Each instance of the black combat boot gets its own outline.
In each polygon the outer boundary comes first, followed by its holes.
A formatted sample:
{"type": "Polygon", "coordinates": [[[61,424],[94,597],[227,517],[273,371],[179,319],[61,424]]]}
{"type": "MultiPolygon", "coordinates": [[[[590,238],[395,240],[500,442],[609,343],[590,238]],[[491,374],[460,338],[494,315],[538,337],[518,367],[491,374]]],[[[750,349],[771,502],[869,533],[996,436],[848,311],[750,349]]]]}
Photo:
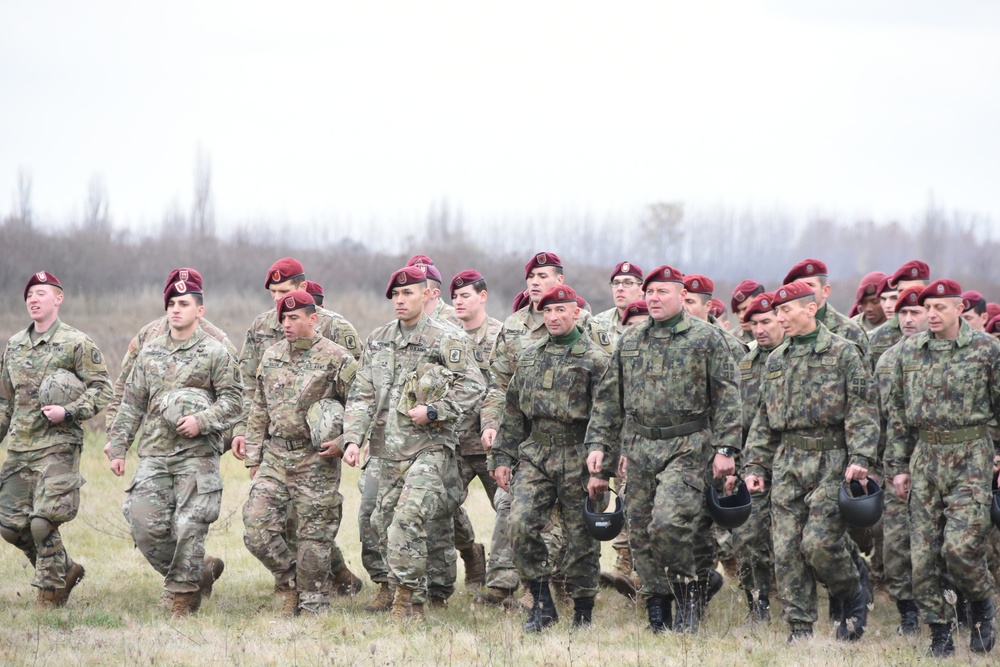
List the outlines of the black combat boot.
{"type": "Polygon", "coordinates": [[[724,578],[717,570],[713,569],[708,572],[707,577],[698,581],[699,601],[699,618],[703,620],[708,604],[722,588],[724,583],[724,578]]]}
{"type": "Polygon", "coordinates": [[[964,594],[956,589],[956,599],[955,610],[957,627],[963,630],[969,628],[970,620],[970,612],[969,603],[964,594]]]}
{"type": "Polygon", "coordinates": [[[754,592],[748,590],[746,594],[749,606],[748,619],[751,623],[769,623],[770,619],[769,607],[770,607],[768,595],[758,593],[755,600],[754,592]]]}
{"type": "Polygon", "coordinates": [[[672,585],[677,608],[677,613],[674,619],[673,626],[673,632],[695,634],[698,630],[701,612],[701,593],[697,580],[686,583],[676,583],[672,585]]]}
{"type": "Polygon", "coordinates": [[[813,627],[812,623],[806,622],[790,622],[790,629],[791,631],[787,641],[790,644],[805,640],[811,639],[813,636],[813,627]]]}
{"type": "Polygon", "coordinates": [[[901,622],[898,629],[898,633],[905,636],[911,636],[919,633],[919,617],[918,608],[914,600],[899,600],[895,603],[900,614],[901,622]]]}
{"type": "Polygon", "coordinates": [[[931,624],[931,637],[930,654],[935,657],[946,657],[951,656],[954,652],[954,643],[952,637],[951,629],[949,624],[931,624]]]}
{"type": "Polygon", "coordinates": [[[864,633],[868,615],[868,589],[862,584],[855,596],[842,598],[843,614],[837,629],[837,640],[858,641],[864,633]]]}
{"type": "Polygon", "coordinates": [[[971,633],[970,650],[975,653],[983,653],[991,651],[995,643],[995,628],[994,624],[995,608],[992,598],[989,597],[983,600],[970,602],[970,627],[971,633]]]}
{"type": "Polygon", "coordinates": [[[524,627],[525,632],[534,633],[541,632],[544,628],[557,622],[558,616],[551,594],[549,582],[529,581],[527,586],[533,597],[533,604],[524,627]]]}
{"type": "Polygon", "coordinates": [[[573,627],[587,627],[591,625],[592,619],[592,613],[594,606],[594,598],[589,597],[583,598],[574,598],[574,614],[572,623],[573,627]]]}
{"type": "Polygon", "coordinates": [[[670,629],[672,621],[671,606],[671,599],[657,595],[653,595],[646,600],[646,604],[649,623],[648,629],[652,632],[658,634],[670,629]]]}

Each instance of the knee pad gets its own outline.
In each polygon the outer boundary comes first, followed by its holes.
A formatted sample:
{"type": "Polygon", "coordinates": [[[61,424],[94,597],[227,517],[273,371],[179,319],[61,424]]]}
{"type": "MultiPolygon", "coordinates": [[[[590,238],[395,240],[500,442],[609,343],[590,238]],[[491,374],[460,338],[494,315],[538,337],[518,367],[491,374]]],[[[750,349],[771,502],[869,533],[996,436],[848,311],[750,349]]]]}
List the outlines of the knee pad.
{"type": "Polygon", "coordinates": [[[0,524],[0,536],[9,543],[17,545],[19,539],[20,531],[16,530],[5,525],[0,524]]]}
{"type": "Polygon", "coordinates": [[[41,517],[33,517],[30,522],[31,533],[35,543],[39,545],[44,543],[52,533],[55,528],[48,520],[41,517]]]}

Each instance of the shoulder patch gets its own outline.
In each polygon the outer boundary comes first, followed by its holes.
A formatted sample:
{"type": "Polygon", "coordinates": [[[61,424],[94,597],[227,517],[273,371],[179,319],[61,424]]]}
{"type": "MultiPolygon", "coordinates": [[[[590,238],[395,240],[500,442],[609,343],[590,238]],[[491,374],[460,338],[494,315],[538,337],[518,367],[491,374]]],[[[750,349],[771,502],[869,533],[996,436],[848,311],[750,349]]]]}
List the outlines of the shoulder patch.
{"type": "Polygon", "coordinates": [[[350,350],[356,349],[358,346],[356,337],[352,334],[347,334],[344,338],[344,347],[350,350]]]}
{"type": "Polygon", "coordinates": [[[611,341],[609,335],[604,331],[598,331],[598,338],[601,345],[605,347],[611,347],[611,341]]]}
{"type": "Polygon", "coordinates": [[[753,363],[752,361],[748,361],[744,360],[745,361],[740,361],[739,366],[740,370],[747,370],[752,369],[753,363]]]}
{"type": "Polygon", "coordinates": [[[95,347],[91,351],[91,360],[93,364],[98,365],[102,363],[102,356],[100,351],[95,347]]]}

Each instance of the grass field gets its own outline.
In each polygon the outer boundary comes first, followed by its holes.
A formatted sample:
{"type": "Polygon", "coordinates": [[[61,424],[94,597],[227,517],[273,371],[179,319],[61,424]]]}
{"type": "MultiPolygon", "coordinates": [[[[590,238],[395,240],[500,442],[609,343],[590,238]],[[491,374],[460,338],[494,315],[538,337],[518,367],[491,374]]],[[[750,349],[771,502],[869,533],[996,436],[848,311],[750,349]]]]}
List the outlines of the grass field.
{"type": "MultiPolygon", "coordinates": [[[[87,575],[64,610],[35,611],[31,566],[13,547],[0,543],[0,665],[469,665],[629,665],[679,664],[706,665],[902,665],[925,661],[926,635],[912,641],[895,636],[895,607],[880,594],[868,632],[859,644],[836,643],[832,625],[820,623],[815,640],[789,648],[785,643],[787,630],[778,613],[768,627],[744,627],[745,600],[732,579],[712,603],[703,633],[696,636],[653,636],[645,631],[645,613],[611,590],[600,593],[593,627],[585,631],[570,630],[571,609],[560,609],[562,620],[540,636],[526,636],[521,632],[522,614],[470,605],[472,592],[464,590],[460,565],[458,590],[446,611],[429,612],[426,625],[397,627],[383,615],[368,615],[361,609],[375,590],[361,568],[356,515],[358,505],[357,470],[347,469],[341,490],[345,497],[344,518],[338,540],[352,569],[367,581],[358,599],[337,599],[326,616],[285,619],[277,616],[270,573],[243,548],[241,509],[250,484],[244,467],[227,454],[222,461],[225,486],[222,517],[212,526],[207,551],[226,560],[226,570],[213,595],[193,618],[176,621],[157,605],[163,581],[132,546],[120,510],[123,491],[137,464],[131,452],[125,479],[112,476],[101,451],[102,439],[90,436],[84,451],[83,472],[89,482],[83,487],[81,513],[61,530],[71,555],[87,567],[87,575]]],[[[480,539],[488,543],[493,514],[478,481],[466,503],[480,539]]],[[[958,636],[955,663],[993,664],[992,659],[969,654],[967,632],[958,636]]],[[[609,567],[614,554],[605,546],[603,565],[609,567]]]]}

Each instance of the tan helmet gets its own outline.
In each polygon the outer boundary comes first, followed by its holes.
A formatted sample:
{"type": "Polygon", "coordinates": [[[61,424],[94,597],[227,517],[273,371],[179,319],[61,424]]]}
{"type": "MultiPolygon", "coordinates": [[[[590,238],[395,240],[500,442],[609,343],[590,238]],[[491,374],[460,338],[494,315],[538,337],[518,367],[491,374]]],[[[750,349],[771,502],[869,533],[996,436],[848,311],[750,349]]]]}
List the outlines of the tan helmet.
{"type": "Polygon", "coordinates": [[[177,422],[183,417],[193,415],[208,409],[214,403],[212,394],[207,389],[186,387],[170,391],[161,398],[161,415],[172,431],[176,432],[177,422]]]}
{"type": "Polygon", "coordinates": [[[344,418],[344,406],[333,398],[326,398],[316,402],[308,409],[307,420],[313,447],[320,451],[322,443],[333,441],[338,437],[342,435],[344,418]]]}
{"type": "Polygon", "coordinates": [[[38,394],[41,406],[54,405],[65,406],[80,398],[87,386],[71,371],[60,368],[46,376],[41,382],[38,394]]]}

